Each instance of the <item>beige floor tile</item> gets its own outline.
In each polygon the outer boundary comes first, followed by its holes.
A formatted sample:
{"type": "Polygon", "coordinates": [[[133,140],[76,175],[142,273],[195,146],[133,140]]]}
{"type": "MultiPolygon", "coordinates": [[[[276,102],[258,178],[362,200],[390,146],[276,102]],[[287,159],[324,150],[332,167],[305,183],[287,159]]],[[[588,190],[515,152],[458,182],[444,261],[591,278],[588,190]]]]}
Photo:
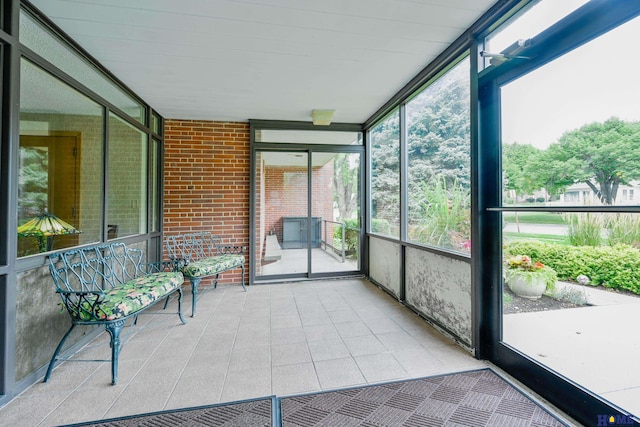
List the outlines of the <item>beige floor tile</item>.
{"type": "Polygon", "coordinates": [[[296,343],[281,345],[273,345],[271,348],[272,357],[271,359],[273,367],[278,366],[305,363],[311,362],[311,357],[307,342],[302,342],[300,343],[296,343]]]}
{"type": "Polygon", "coordinates": [[[372,383],[397,379],[405,378],[407,377],[407,373],[396,359],[390,353],[384,353],[380,354],[358,356],[354,358],[357,364],[368,383],[372,383]]]}
{"type": "Polygon", "coordinates": [[[359,385],[367,383],[365,379],[353,358],[346,358],[342,359],[337,359],[314,362],[319,381],[322,389],[332,389],[340,387],[345,387],[359,385]]]}
{"type": "Polygon", "coordinates": [[[296,394],[321,390],[313,362],[297,364],[280,366],[274,366],[272,370],[272,392],[276,395],[283,396],[281,395],[296,394]]]}
{"type": "Polygon", "coordinates": [[[312,341],[308,343],[311,356],[314,361],[318,361],[334,359],[340,359],[350,357],[350,352],[342,340],[329,340],[327,341],[312,341]]]}

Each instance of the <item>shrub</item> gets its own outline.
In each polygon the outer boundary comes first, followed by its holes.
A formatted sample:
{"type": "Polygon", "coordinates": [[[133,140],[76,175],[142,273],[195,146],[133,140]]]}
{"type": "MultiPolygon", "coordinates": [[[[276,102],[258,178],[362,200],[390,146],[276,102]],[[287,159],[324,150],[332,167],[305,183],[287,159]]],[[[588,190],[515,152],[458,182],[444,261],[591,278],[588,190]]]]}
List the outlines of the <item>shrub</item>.
{"type": "Polygon", "coordinates": [[[598,246],[602,243],[602,238],[601,234],[606,224],[602,214],[586,212],[588,213],[567,214],[563,214],[564,221],[568,223],[568,233],[570,244],[576,246],[598,246]]]}
{"type": "Polygon", "coordinates": [[[580,246],[576,247],[535,241],[518,241],[507,244],[504,249],[505,254],[526,254],[553,268],[557,273],[559,280],[575,280],[580,275],[587,275],[591,280],[590,285],[596,286],[601,285],[608,288],[627,290],[640,295],[640,250],[628,245],[620,244],[612,246],[580,246]]]}
{"type": "Polygon", "coordinates": [[[460,249],[470,238],[470,192],[456,180],[449,184],[444,176],[437,175],[423,184],[415,193],[411,195],[417,206],[412,219],[417,225],[411,230],[410,237],[424,243],[449,248],[460,249]]]}
{"type": "Polygon", "coordinates": [[[637,214],[625,213],[617,213],[608,219],[607,223],[609,244],[614,245],[620,243],[636,246],[640,245],[640,218],[637,214]]]}
{"type": "Polygon", "coordinates": [[[385,219],[372,219],[371,227],[371,231],[374,232],[385,234],[389,234],[391,229],[389,221],[385,219]]]}
{"type": "MultiPolygon", "coordinates": [[[[358,219],[348,219],[344,221],[346,229],[345,232],[345,249],[348,254],[357,256],[359,244],[359,234],[358,219]]],[[[334,229],[334,242],[341,242],[342,238],[342,225],[336,225],[334,229]]]]}

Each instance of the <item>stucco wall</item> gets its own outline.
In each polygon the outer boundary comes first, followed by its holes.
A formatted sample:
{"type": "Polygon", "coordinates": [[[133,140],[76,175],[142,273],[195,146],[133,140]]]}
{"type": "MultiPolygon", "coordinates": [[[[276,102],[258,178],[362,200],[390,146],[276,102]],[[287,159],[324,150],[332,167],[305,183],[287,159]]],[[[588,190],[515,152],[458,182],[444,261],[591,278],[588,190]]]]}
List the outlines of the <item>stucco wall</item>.
{"type": "MultiPolygon", "coordinates": [[[[71,325],[68,313],[62,311],[60,306],[61,300],[56,291],[47,266],[17,275],[16,335],[15,359],[16,361],[15,380],[19,381],[49,362],[58,343],[71,325]]],[[[88,333],[92,332],[92,328],[86,327],[78,327],[67,341],[65,348],[71,346],[88,333]]]]}
{"type": "Polygon", "coordinates": [[[384,287],[396,296],[400,296],[400,245],[383,239],[372,237],[369,237],[369,275],[375,282],[384,287]]]}
{"type": "Polygon", "coordinates": [[[471,288],[471,267],[469,263],[461,260],[450,258],[413,248],[407,247],[405,255],[406,293],[406,301],[427,317],[454,335],[470,348],[472,347],[472,318],[471,307],[472,303],[471,288]]]}

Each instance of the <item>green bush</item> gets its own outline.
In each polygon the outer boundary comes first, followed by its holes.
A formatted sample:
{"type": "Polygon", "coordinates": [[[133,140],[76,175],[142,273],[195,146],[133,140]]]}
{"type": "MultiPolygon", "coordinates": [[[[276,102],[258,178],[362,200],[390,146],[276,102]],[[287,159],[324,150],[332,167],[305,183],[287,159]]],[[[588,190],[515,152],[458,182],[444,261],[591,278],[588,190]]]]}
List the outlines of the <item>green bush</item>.
{"type": "MultiPolygon", "coordinates": [[[[348,219],[344,221],[346,227],[345,234],[345,249],[348,254],[357,256],[359,244],[359,236],[358,219],[348,219]]],[[[342,238],[342,225],[336,225],[334,229],[334,242],[341,242],[342,238]]]]}
{"type": "Polygon", "coordinates": [[[409,237],[423,243],[442,247],[469,250],[466,246],[470,239],[470,194],[468,189],[455,180],[450,184],[444,176],[438,175],[433,177],[427,182],[423,183],[411,196],[417,207],[410,220],[415,226],[410,228],[409,237]]]}
{"type": "Polygon", "coordinates": [[[553,268],[557,273],[559,279],[575,281],[577,276],[581,274],[588,276],[591,280],[590,284],[594,286],[601,285],[608,288],[627,290],[640,295],[640,250],[628,245],[620,244],[612,246],[570,246],[532,241],[517,241],[505,245],[504,254],[525,254],[553,268]]]}
{"type": "Polygon", "coordinates": [[[597,213],[588,213],[571,213],[563,214],[563,218],[568,225],[568,234],[570,243],[575,246],[599,246],[603,240],[601,234],[605,224],[604,215],[597,213]]]}
{"type": "Polygon", "coordinates": [[[625,213],[617,213],[608,219],[607,223],[609,244],[614,245],[620,243],[636,246],[637,247],[640,242],[640,218],[637,214],[625,213]]]}
{"type": "Polygon", "coordinates": [[[371,231],[375,233],[388,234],[390,233],[391,227],[389,221],[385,219],[372,219],[371,227],[371,231]]]}

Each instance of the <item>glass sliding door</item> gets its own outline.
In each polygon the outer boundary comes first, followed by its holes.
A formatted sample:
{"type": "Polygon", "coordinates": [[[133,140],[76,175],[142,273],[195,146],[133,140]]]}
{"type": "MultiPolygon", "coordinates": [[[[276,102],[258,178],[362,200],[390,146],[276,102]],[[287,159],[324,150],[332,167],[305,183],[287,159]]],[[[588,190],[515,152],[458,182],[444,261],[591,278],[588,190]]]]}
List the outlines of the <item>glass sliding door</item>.
{"type": "Polygon", "coordinates": [[[313,187],[312,191],[311,246],[312,261],[311,268],[312,273],[323,273],[355,271],[359,271],[361,225],[360,214],[360,153],[313,152],[312,157],[312,179],[313,187]]]}
{"type": "Polygon", "coordinates": [[[255,199],[255,268],[256,277],[267,276],[299,275],[308,273],[308,213],[309,209],[308,196],[308,154],[304,152],[290,151],[260,151],[255,153],[255,199]]]}
{"type": "Polygon", "coordinates": [[[279,129],[271,122],[260,122],[264,128],[253,125],[252,229],[251,280],[264,281],[315,278],[358,273],[360,269],[363,141],[359,127],[354,125],[340,126],[339,130],[297,129],[279,129]]]}
{"type": "Polygon", "coordinates": [[[635,326],[640,320],[640,270],[634,266],[640,262],[640,86],[637,79],[638,59],[626,53],[626,41],[640,38],[640,7],[618,8],[614,14],[604,6],[591,2],[535,38],[531,50],[524,49],[515,57],[492,63],[480,76],[481,145],[479,191],[488,197],[479,199],[486,222],[477,242],[477,268],[485,281],[480,288],[489,320],[479,334],[489,331],[491,345],[480,348],[490,359],[585,425],[596,425],[604,419],[624,424],[640,414],[640,369],[637,364],[640,348],[635,326]],[[595,22],[607,10],[609,22],[595,22]],[[607,52],[606,62],[593,60],[603,52],[607,52]],[[503,284],[493,290],[486,278],[503,284]],[[539,278],[540,293],[531,294],[539,278]],[[524,290],[519,286],[517,277],[524,277],[524,290]],[[562,26],[571,37],[559,36],[562,26]]]}

